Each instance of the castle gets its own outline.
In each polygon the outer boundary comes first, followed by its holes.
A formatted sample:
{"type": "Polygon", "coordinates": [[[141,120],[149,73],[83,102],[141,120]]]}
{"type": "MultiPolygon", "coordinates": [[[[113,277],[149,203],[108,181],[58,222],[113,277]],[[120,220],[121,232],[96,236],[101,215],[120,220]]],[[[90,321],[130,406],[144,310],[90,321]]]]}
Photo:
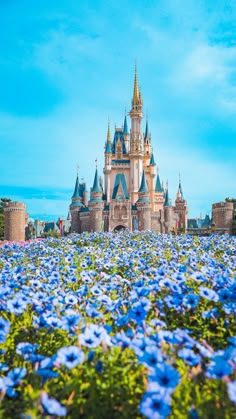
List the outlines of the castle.
{"type": "Polygon", "coordinates": [[[138,83],[137,70],[135,66],[133,94],[129,115],[131,120],[131,128],[129,133],[126,114],[122,128],[115,128],[113,140],[111,139],[110,126],[108,122],[108,129],[104,155],[105,159],[103,172],[104,176],[104,188],[96,167],[94,182],[90,192],[90,197],[88,201],[88,194],[85,183],[80,183],[77,175],[72,201],[70,205],[71,221],[71,232],[80,233],[86,231],[96,232],[105,231],[118,231],[125,228],[132,230],[153,230],[163,233],[169,233],[174,230],[186,231],[188,210],[186,201],[183,196],[181,181],[179,183],[175,204],[173,206],[169,197],[168,184],[165,189],[158,173],[153,151],[149,129],[147,120],[145,132],[143,135],[141,124],[143,116],[143,102],[138,83]]]}

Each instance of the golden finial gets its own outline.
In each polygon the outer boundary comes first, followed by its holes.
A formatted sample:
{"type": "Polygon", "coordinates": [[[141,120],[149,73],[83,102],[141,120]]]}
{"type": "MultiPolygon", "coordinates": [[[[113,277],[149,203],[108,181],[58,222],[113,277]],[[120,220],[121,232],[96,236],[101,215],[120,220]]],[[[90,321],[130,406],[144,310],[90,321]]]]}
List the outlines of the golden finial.
{"type": "Polygon", "coordinates": [[[133,98],[133,102],[139,102],[140,98],[140,94],[138,84],[137,67],[136,61],[135,63],[135,70],[134,81],[133,98]]]}
{"type": "Polygon", "coordinates": [[[111,141],[110,126],[110,122],[108,118],[108,122],[107,137],[107,141],[111,141]]]}

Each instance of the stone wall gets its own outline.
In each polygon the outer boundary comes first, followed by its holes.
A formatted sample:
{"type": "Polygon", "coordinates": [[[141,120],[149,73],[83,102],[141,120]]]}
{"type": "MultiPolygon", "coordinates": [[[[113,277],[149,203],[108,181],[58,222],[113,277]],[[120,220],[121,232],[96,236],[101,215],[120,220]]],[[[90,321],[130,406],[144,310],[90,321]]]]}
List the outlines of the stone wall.
{"type": "Polygon", "coordinates": [[[8,202],[4,204],[4,211],[5,219],[4,226],[5,224],[4,231],[4,239],[8,241],[24,241],[25,239],[26,212],[26,206],[24,203],[16,202],[8,202]]]}
{"type": "Polygon", "coordinates": [[[233,210],[234,206],[232,202],[221,202],[217,203],[212,204],[212,214],[215,225],[215,229],[217,233],[217,229],[221,231],[219,232],[225,233],[223,232],[231,234],[232,232],[232,228],[233,210]]]}

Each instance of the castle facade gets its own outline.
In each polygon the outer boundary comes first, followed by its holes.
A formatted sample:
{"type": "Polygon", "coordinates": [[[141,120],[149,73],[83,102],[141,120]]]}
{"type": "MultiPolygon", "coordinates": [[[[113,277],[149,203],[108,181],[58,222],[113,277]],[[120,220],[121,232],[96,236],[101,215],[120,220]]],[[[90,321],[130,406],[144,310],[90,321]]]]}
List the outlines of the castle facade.
{"type": "Polygon", "coordinates": [[[184,198],[180,179],[174,206],[170,201],[168,187],[164,188],[163,183],[161,183],[154,156],[148,122],[147,120],[145,133],[142,132],[143,102],[138,83],[137,71],[135,67],[133,95],[129,114],[131,121],[131,130],[128,130],[127,116],[125,115],[123,127],[115,129],[113,140],[111,137],[110,126],[108,122],[107,138],[105,143],[104,162],[104,187],[96,167],[93,186],[90,191],[89,198],[85,183],[80,183],[77,175],[75,187],[70,206],[71,222],[71,232],[80,233],[86,231],[94,232],[107,231],[117,231],[122,229],[137,230],[153,230],[163,233],[168,233],[179,230],[185,232],[187,225],[187,203],[184,198]]]}

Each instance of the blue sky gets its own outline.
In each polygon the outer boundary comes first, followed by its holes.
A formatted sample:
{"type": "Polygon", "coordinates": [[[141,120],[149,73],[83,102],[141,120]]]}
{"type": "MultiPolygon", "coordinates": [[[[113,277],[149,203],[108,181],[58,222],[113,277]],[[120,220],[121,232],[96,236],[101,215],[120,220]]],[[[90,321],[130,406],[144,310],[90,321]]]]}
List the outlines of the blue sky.
{"type": "Polygon", "coordinates": [[[236,2],[232,0],[134,0],[106,0],[0,0],[0,168],[0,196],[6,196],[26,202],[30,215],[66,216],[75,181],[77,163],[80,167],[80,177],[87,181],[88,187],[92,183],[96,157],[101,174],[103,167],[103,149],[106,136],[108,116],[112,127],[122,125],[125,106],[129,111],[133,84],[134,62],[138,62],[138,73],[144,101],[144,110],[148,112],[155,158],[159,167],[161,179],[168,179],[171,198],[175,199],[180,171],[185,196],[188,201],[190,217],[210,212],[212,203],[236,196],[236,38],[236,2]]]}

